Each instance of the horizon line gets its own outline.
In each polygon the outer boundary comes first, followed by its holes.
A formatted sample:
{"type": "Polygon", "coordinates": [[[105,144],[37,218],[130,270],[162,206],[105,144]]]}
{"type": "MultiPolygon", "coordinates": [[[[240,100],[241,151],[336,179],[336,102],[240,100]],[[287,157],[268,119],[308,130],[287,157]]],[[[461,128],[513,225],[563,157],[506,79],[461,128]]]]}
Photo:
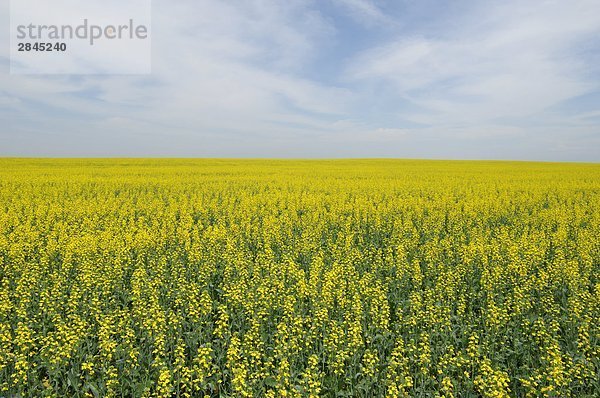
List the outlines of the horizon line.
{"type": "Polygon", "coordinates": [[[0,155],[0,160],[220,160],[253,161],[305,161],[309,162],[328,161],[416,161],[449,162],[484,162],[527,163],[573,164],[586,164],[595,165],[600,164],[600,160],[596,161],[581,160],[546,160],[498,158],[429,158],[425,157],[421,158],[405,157],[243,157],[215,157],[177,156],[4,156],[0,155]]]}

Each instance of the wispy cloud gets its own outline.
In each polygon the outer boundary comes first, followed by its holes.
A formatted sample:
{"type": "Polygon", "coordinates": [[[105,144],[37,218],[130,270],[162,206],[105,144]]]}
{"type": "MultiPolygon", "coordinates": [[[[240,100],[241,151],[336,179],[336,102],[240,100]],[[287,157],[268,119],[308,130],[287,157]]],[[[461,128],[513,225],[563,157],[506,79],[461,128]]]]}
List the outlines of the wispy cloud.
{"type": "Polygon", "coordinates": [[[386,15],[378,5],[372,0],[332,0],[334,4],[344,9],[360,23],[368,25],[372,25],[378,23],[392,23],[393,19],[386,15]]]}
{"type": "Polygon", "coordinates": [[[534,115],[564,100],[599,89],[600,80],[586,73],[590,67],[582,53],[587,42],[600,34],[600,2],[583,2],[574,8],[572,3],[548,2],[542,4],[527,3],[528,7],[504,3],[470,15],[471,22],[464,27],[457,27],[446,33],[445,37],[403,36],[360,54],[348,69],[348,74],[353,78],[363,80],[384,80],[394,84],[398,95],[420,106],[423,112],[407,115],[414,121],[433,125],[481,123],[534,115]]]}
{"type": "MultiPolygon", "coordinates": [[[[68,76],[0,76],[0,83],[4,92],[4,103],[23,102],[28,105],[19,107],[15,104],[14,111],[33,115],[38,105],[88,118],[88,130],[103,134],[99,129],[111,128],[129,132],[136,131],[148,135],[177,136],[181,141],[196,142],[205,135],[217,134],[214,140],[226,135],[271,136],[290,128],[283,128],[280,122],[273,124],[268,120],[281,119],[287,114],[303,114],[313,125],[322,117],[344,113],[352,95],[350,90],[330,85],[324,85],[299,77],[296,71],[310,62],[320,38],[331,29],[316,11],[303,2],[249,1],[230,3],[215,1],[183,1],[175,3],[156,3],[154,9],[154,40],[153,77],[103,77],[85,76],[75,79],[68,76]],[[94,91],[94,96],[82,96],[77,93],[94,91]]],[[[44,123],[44,129],[59,131],[73,122],[70,118],[57,118],[44,123]]],[[[23,127],[15,117],[11,123],[16,131],[23,127]]],[[[131,148],[123,147],[122,152],[129,152],[131,148]]]]}
{"type": "MultiPolygon", "coordinates": [[[[600,4],[596,1],[561,1],[464,3],[458,13],[436,1],[395,3],[364,0],[332,0],[334,7],[323,7],[317,0],[257,0],[225,2],[216,0],[183,0],[175,2],[153,1],[153,74],[149,76],[16,76],[0,71],[0,155],[54,155],[283,156],[366,157],[370,156],[600,160],[600,93],[600,63],[600,4]],[[341,45],[360,40],[357,53],[332,58],[333,44],[341,45]],[[360,22],[360,30],[338,25],[334,13],[346,13],[360,22]],[[422,24],[405,18],[422,17],[422,24]],[[320,70],[331,71],[326,77],[318,75],[320,70]],[[369,31],[369,38],[358,36],[369,31]]],[[[7,2],[0,4],[0,19],[7,21],[7,2]]],[[[7,46],[7,36],[0,33],[0,44],[7,46]]]]}

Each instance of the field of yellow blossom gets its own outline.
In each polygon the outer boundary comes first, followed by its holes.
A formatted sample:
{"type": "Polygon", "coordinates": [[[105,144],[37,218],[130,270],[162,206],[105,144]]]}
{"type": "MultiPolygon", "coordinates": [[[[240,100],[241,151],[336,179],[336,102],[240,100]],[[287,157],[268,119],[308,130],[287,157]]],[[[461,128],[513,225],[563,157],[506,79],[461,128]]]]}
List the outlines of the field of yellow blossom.
{"type": "Polygon", "coordinates": [[[249,160],[113,160],[0,159],[0,397],[518,397],[599,397],[600,389],[600,164],[370,160],[307,161],[249,160]]]}

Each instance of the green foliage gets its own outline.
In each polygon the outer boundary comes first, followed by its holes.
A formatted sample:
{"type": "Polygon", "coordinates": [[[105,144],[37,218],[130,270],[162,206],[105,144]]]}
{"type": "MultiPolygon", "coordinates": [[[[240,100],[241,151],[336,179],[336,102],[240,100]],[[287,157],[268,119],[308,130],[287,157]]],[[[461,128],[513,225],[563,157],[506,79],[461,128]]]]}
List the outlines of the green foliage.
{"type": "Polygon", "coordinates": [[[0,396],[319,397],[507,397],[591,397],[600,395],[600,280],[600,165],[477,162],[393,161],[77,160],[36,160],[0,159],[0,396]]]}

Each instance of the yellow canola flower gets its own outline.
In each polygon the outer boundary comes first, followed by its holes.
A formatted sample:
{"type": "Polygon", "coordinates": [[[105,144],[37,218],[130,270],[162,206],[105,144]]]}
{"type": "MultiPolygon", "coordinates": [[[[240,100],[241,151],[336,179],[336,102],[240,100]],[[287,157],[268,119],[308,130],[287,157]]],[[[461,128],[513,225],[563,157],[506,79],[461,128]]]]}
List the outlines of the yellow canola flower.
{"type": "Polygon", "coordinates": [[[0,396],[321,397],[345,396],[392,397],[430,396],[535,397],[599,396],[600,312],[600,166],[593,164],[371,160],[100,159],[0,159],[0,396]]]}

